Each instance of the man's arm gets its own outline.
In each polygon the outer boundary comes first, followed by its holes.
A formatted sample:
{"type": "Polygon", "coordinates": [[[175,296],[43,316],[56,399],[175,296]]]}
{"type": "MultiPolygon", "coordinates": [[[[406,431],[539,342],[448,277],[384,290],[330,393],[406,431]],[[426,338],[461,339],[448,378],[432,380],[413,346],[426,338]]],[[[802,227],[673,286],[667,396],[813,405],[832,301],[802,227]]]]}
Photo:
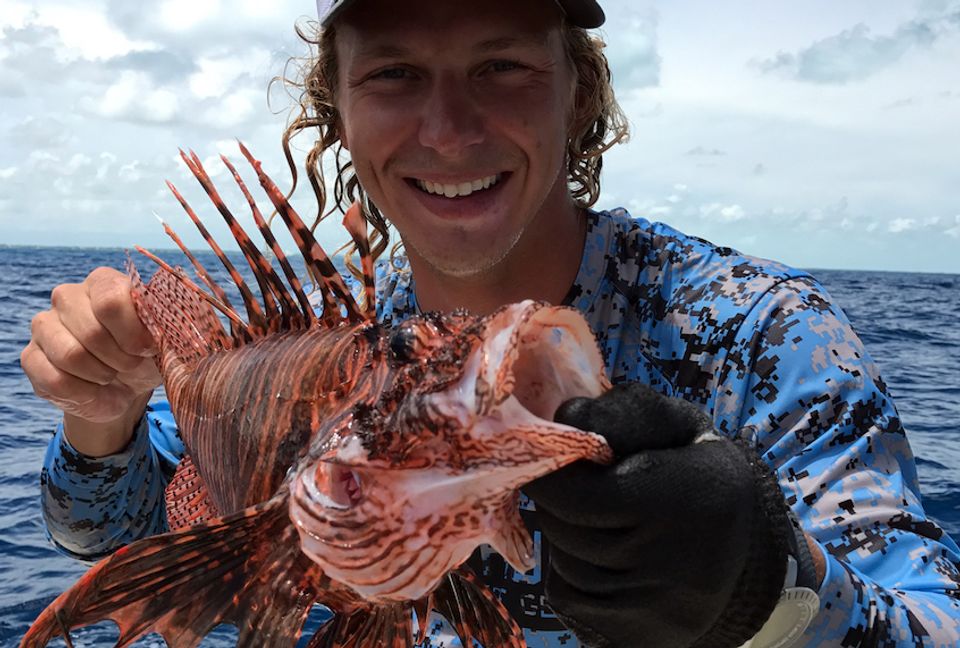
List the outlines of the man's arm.
{"type": "Polygon", "coordinates": [[[184,449],[167,403],[159,403],[148,408],[138,425],[129,444],[119,452],[101,457],[91,457],[77,451],[66,438],[61,424],[48,447],[41,475],[41,498],[43,515],[49,537],[59,551],[80,560],[94,561],[135,540],[168,530],[164,502],[164,490],[183,454],[184,449]]]}
{"type": "Polygon", "coordinates": [[[61,284],[52,291],[51,308],[36,315],[31,322],[31,339],[21,354],[21,365],[36,393],[62,409],[65,417],[48,449],[42,474],[43,508],[50,535],[58,547],[72,555],[87,559],[100,557],[132,539],[160,529],[164,523],[162,505],[163,475],[183,454],[171,419],[165,426],[161,417],[144,416],[144,409],[160,379],[154,358],[156,345],[136,314],[127,276],[111,268],[97,268],[79,284],[61,284]]]}
{"type": "Polygon", "coordinates": [[[927,517],[922,507],[914,459],[896,409],[874,365],[843,313],[831,303],[825,291],[813,279],[801,278],[780,283],[753,309],[723,367],[727,378],[719,386],[713,408],[715,425],[727,434],[740,433],[752,437],[764,460],[774,468],[786,499],[824,559],[824,574],[819,593],[822,608],[805,635],[808,645],[921,645],[954,646],[960,639],[958,550],[955,542],[927,517]]]}
{"type": "Polygon", "coordinates": [[[552,547],[546,590],[549,603],[589,646],[614,646],[657,635],[659,646],[737,645],[758,631],[775,602],[785,565],[783,512],[788,504],[799,518],[814,559],[822,561],[808,587],[819,589],[820,610],[804,636],[809,646],[956,645],[960,637],[960,607],[957,603],[957,545],[925,517],[920,501],[913,458],[892,402],[856,335],[819,285],[808,277],[784,280],[727,319],[717,306],[687,310],[706,313],[722,334],[697,347],[707,359],[684,375],[712,376],[708,391],[700,381],[686,385],[681,378],[671,385],[678,398],[667,398],[640,384],[625,384],[596,399],[576,399],[560,407],[557,420],[606,435],[618,458],[611,467],[575,464],[529,485],[526,491],[536,503],[544,533],[552,547]],[[778,583],[768,588],[778,568],[778,583]]]}

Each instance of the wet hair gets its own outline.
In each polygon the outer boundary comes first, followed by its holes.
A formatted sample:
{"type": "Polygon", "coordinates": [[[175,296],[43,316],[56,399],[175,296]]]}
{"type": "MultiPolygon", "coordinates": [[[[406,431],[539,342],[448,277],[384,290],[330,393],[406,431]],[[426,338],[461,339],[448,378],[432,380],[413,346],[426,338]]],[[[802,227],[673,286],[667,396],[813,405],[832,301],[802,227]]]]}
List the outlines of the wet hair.
{"type": "MultiPolygon", "coordinates": [[[[297,170],[291,151],[291,140],[296,136],[313,133],[317,135],[306,157],[306,176],[316,196],[318,211],[313,227],[335,210],[345,211],[353,201],[360,201],[366,219],[373,230],[370,234],[371,249],[375,259],[380,257],[390,243],[390,224],[364,192],[354,171],[352,163],[340,140],[339,117],[335,104],[338,69],[335,25],[321,29],[316,22],[296,27],[298,36],[310,46],[310,53],[305,58],[294,61],[296,73],[281,80],[292,90],[297,103],[282,140],[284,152],[293,176],[293,192],[297,183],[297,170]],[[336,174],[330,187],[324,180],[321,163],[329,151],[336,174]]],[[[576,92],[570,123],[566,155],[567,179],[571,197],[580,207],[590,207],[598,201],[603,154],[616,143],[627,140],[628,134],[627,120],[614,96],[608,62],[603,52],[605,42],[581,28],[564,23],[562,30],[566,56],[576,74],[576,92]]],[[[399,240],[393,247],[392,254],[401,249],[399,240]]],[[[355,250],[347,244],[348,259],[355,250]]]]}

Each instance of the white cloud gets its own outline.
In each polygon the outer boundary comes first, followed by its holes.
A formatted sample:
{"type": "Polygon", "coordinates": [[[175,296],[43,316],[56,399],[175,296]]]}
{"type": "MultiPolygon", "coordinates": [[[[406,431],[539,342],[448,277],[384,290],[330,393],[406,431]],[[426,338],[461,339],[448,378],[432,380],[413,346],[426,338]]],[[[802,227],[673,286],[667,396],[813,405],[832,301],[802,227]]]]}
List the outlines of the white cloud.
{"type": "Polygon", "coordinates": [[[0,168],[0,179],[4,180],[9,179],[16,175],[18,171],[18,167],[9,167],[5,168],[0,168]]]}
{"type": "Polygon", "coordinates": [[[643,12],[627,5],[628,9],[621,11],[623,7],[618,5],[607,10],[607,25],[604,30],[609,47],[606,51],[610,65],[614,84],[620,92],[626,93],[633,90],[659,85],[662,59],[658,50],[658,15],[652,11],[643,12]]]}
{"type": "Polygon", "coordinates": [[[92,163],[92,158],[84,153],[74,153],[62,168],[66,174],[71,175],[88,166],[92,163]]]}
{"type": "Polygon", "coordinates": [[[118,170],[118,178],[124,182],[129,183],[137,182],[143,178],[143,173],[141,169],[141,163],[135,160],[127,164],[122,165],[118,170]]]}
{"type": "Polygon", "coordinates": [[[960,239],[960,214],[957,214],[954,218],[953,224],[954,226],[950,228],[945,230],[944,233],[953,238],[960,239]]]}
{"type": "Polygon", "coordinates": [[[100,7],[95,6],[72,6],[59,3],[55,5],[37,4],[37,24],[55,27],[68,51],[64,52],[67,58],[105,59],[138,50],[154,49],[156,45],[147,41],[132,40],[112,25],[100,7]]]}
{"type": "Polygon", "coordinates": [[[180,102],[178,94],[172,89],[155,87],[148,75],[138,72],[126,71],[112,84],[107,89],[100,98],[87,97],[80,102],[83,107],[96,115],[112,119],[124,118],[134,121],[155,122],[159,123],[172,121],[178,117],[180,102]]]}
{"type": "Polygon", "coordinates": [[[896,218],[888,223],[888,231],[892,233],[899,233],[913,230],[917,228],[918,224],[915,218],[896,218]]]}
{"type": "Polygon", "coordinates": [[[28,3],[15,0],[5,0],[0,6],[0,26],[22,26],[26,21],[31,13],[31,8],[28,3]]]}
{"type": "Polygon", "coordinates": [[[239,77],[249,74],[253,71],[266,71],[270,64],[270,53],[262,48],[253,48],[239,53],[233,52],[215,57],[204,57],[197,60],[198,71],[190,75],[188,83],[190,89],[194,95],[202,99],[222,96],[233,86],[239,77]]]}
{"type": "Polygon", "coordinates": [[[220,10],[221,4],[219,0],[165,0],[159,6],[159,18],[163,27],[171,31],[185,31],[196,27],[202,23],[209,21],[215,18],[220,10]]]}
{"type": "Polygon", "coordinates": [[[874,35],[867,24],[860,23],[839,33],[822,39],[805,48],[793,53],[780,51],[776,56],[754,63],[760,70],[767,73],[777,73],[798,81],[826,84],[839,84],[865,79],[897,63],[914,49],[929,47],[942,37],[960,32],[960,6],[941,3],[940,11],[932,15],[923,15],[899,25],[890,35],[874,35]]]}
{"type": "Polygon", "coordinates": [[[719,203],[711,203],[709,204],[701,205],[699,209],[700,216],[705,219],[726,223],[730,223],[743,220],[748,217],[742,206],[738,204],[726,205],[719,203]]]}
{"type": "Polygon", "coordinates": [[[28,157],[28,165],[32,168],[40,170],[44,170],[49,169],[55,166],[59,167],[60,157],[47,151],[38,150],[30,153],[28,157]]]}
{"type": "Polygon", "coordinates": [[[204,112],[202,118],[205,123],[223,128],[229,128],[242,124],[256,115],[257,108],[265,109],[266,105],[263,93],[253,90],[245,89],[230,94],[209,106],[204,112]]]}
{"type": "Polygon", "coordinates": [[[709,157],[724,156],[728,154],[726,152],[716,148],[709,149],[702,146],[701,144],[684,153],[688,156],[704,156],[709,157]]]}

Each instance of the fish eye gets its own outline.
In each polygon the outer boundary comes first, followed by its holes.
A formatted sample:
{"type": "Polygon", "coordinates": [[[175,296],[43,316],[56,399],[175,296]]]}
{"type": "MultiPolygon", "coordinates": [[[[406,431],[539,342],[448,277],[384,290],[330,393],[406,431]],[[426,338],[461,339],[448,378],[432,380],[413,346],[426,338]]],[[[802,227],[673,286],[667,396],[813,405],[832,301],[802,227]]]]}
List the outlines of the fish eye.
{"type": "Polygon", "coordinates": [[[398,362],[405,363],[414,361],[417,357],[417,350],[419,346],[419,341],[415,327],[409,324],[404,324],[394,330],[390,337],[389,343],[390,349],[394,357],[398,362]]]}

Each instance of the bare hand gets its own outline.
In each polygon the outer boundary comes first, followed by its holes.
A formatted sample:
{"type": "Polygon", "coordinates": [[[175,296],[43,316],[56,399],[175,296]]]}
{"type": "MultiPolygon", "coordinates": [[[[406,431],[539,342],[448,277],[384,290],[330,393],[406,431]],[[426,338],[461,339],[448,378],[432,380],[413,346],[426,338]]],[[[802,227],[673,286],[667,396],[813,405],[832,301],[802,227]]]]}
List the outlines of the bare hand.
{"type": "Polygon", "coordinates": [[[102,267],[92,271],[81,284],[62,284],[52,289],[51,309],[37,314],[31,322],[31,340],[21,354],[21,364],[37,395],[55,404],[69,417],[96,424],[134,424],[139,418],[152,390],[160,384],[161,379],[153,358],[156,353],[156,344],[136,314],[130,293],[131,285],[127,276],[111,268],[102,267]]]}

